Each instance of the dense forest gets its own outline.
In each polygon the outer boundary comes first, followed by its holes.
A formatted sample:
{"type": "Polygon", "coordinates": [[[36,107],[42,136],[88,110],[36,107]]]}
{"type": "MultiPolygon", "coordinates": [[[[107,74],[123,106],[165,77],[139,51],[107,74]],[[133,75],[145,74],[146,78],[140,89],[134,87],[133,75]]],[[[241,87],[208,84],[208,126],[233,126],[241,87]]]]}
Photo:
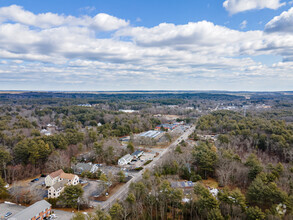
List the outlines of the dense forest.
{"type": "MultiPolygon", "coordinates": [[[[12,197],[4,187],[6,183],[12,184],[19,180],[27,179],[43,173],[47,173],[60,169],[72,173],[71,164],[81,160],[115,166],[119,158],[127,153],[131,153],[141,142],[134,142],[123,146],[119,139],[126,136],[131,136],[152,129],[163,123],[184,122],[196,126],[195,132],[185,141],[181,141],[152,171],[145,170],[141,181],[132,183],[126,198],[113,204],[109,210],[96,209],[90,214],[77,213],[73,219],[292,219],[293,199],[293,109],[293,100],[291,96],[278,93],[247,93],[243,94],[233,93],[226,94],[206,93],[163,93],[89,93],[39,93],[35,92],[28,93],[0,94],[0,173],[0,195],[2,199],[12,197]],[[194,184],[188,191],[171,186],[174,181],[190,181],[194,184]],[[173,120],[164,118],[164,115],[178,118],[173,120]],[[119,110],[135,110],[132,114],[119,110]],[[213,193],[212,189],[217,189],[217,194],[213,193]]],[[[64,194],[60,199],[70,207],[77,207],[64,194]]],[[[73,189],[81,195],[83,190],[77,187],[74,189],[67,188],[68,196],[73,189]]],[[[156,143],[150,142],[148,148],[156,143]]],[[[122,173],[120,178],[124,180],[122,173]]]]}

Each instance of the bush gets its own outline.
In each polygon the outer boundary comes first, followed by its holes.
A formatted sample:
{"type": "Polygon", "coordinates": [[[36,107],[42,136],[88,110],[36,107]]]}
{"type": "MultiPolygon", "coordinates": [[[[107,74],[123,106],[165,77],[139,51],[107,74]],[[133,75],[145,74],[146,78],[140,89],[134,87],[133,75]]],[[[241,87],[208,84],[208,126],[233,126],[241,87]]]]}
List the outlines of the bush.
{"type": "Polygon", "coordinates": [[[153,161],[151,160],[146,161],[143,165],[144,165],[144,166],[149,164],[153,161]]]}

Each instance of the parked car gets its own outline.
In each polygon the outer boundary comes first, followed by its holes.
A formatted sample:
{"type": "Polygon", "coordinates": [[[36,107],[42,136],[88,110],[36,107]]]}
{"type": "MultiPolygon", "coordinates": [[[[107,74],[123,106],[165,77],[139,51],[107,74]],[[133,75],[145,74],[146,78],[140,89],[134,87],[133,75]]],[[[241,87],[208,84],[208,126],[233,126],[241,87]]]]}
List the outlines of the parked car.
{"type": "Polygon", "coordinates": [[[34,178],[36,179],[31,180],[31,182],[34,182],[39,180],[39,178],[34,178]]]}
{"type": "Polygon", "coordinates": [[[8,217],[13,214],[11,212],[7,212],[5,215],[5,217],[8,217]]]}
{"type": "Polygon", "coordinates": [[[56,219],[57,217],[57,215],[53,214],[52,214],[49,216],[53,219],[56,219]]]}
{"type": "Polygon", "coordinates": [[[88,181],[80,179],[80,181],[79,179],[80,184],[86,184],[88,181]]]}
{"type": "Polygon", "coordinates": [[[42,174],[41,173],[41,177],[46,177],[48,175],[42,174]]]}

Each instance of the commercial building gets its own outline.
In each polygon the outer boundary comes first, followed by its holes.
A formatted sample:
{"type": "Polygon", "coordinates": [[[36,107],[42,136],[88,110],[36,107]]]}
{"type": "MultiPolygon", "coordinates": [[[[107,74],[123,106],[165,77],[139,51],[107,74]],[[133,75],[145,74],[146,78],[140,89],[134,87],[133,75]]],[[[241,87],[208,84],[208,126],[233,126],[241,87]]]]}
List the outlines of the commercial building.
{"type": "Polygon", "coordinates": [[[118,160],[118,165],[125,165],[131,162],[133,158],[133,156],[129,154],[128,154],[124,156],[118,160]]]}
{"type": "Polygon", "coordinates": [[[37,202],[23,210],[18,213],[10,218],[8,219],[11,220],[42,220],[47,217],[51,214],[51,204],[44,200],[40,200],[42,201],[37,202]]]}
{"type": "Polygon", "coordinates": [[[166,130],[172,130],[176,128],[179,124],[177,123],[173,123],[175,124],[163,124],[159,125],[154,129],[157,130],[161,130],[159,129],[164,128],[166,130]]]}
{"type": "Polygon", "coordinates": [[[95,173],[99,168],[97,164],[93,164],[91,162],[87,163],[78,163],[71,168],[74,170],[74,173],[79,175],[84,172],[88,172],[95,173]]]}
{"type": "Polygon", "coordinates": [[[130,155],[134,157],[133,158],[137,159],[141,156],[142,156],[144,152],[139,150],[136,151],[130,155]]]}
{"type": "Polygon", "coordinates": [[[149,130],[149,131],[141,133],[140,135],[139,133],[139,137],[144,137],[153,138],[157,138],[161,137],[161,135],[165,132],[161,131],[149,130]]]}
{"type": "Polygon", "coordinates": [[[191,181],[175,181],[171,182],[171,187],[174,188],[192,188],[194,187],[196,183],[191,181]]]}

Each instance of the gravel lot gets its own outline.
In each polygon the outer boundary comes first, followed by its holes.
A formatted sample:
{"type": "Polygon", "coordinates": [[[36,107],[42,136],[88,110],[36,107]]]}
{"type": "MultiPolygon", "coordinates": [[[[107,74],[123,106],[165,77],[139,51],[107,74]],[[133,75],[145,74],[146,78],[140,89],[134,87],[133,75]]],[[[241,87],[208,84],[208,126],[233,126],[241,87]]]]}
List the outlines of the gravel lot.
{"type": "MultiPolygon", "coordinates": [[[[12,217],[12,216],[26,208],[25,206],[21,206],[16,204],[12,204],[2,203],[0,205],[0,220],[5,219],[4,216],[7,212],[11,212],[12,214],[12,215],[8,217],[12,217]]],[[[59,210],[54,210],[53,208],[54,213],[57,215],[57,219],[64,220],[70,220],[73,215],[73,213],[69,212],[67,212],[59,210]]]]}

